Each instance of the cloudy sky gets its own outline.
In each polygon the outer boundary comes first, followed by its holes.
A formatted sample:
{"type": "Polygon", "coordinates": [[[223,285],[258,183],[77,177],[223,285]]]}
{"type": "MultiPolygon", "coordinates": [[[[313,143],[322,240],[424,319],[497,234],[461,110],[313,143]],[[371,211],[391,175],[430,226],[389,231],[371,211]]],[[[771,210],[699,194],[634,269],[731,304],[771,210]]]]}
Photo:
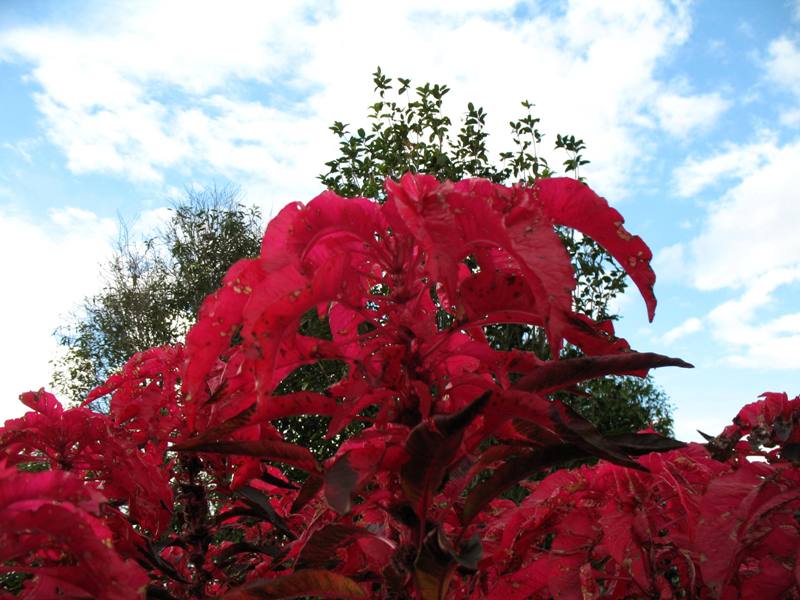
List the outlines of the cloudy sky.
{"type": "MultiPolygon", "coordinates": [[[[716,434],[738,409],[764,391],[800,392],[800,195],[796,181],[800,162],[800,4],[797,0],[662,2],[656,0],[548,2],[464,0],[274,2],[36,2],[7,0],[0,5],[0,276],[5,291],[0,297],[0,420],[19,414],[18,393],[48,384],[56,344],[51,334],[84,297],[98,289],[100,265],[108,256],[121,217],[146,232],[187,187],[234,183],[269,215],[289,201],[309,199],[321,190],[316,178],[337,147],[327,127],[335,120],[363,125],[372,96],[371,74],[379,64],[388,75],[449,84],[446,109],[458,122],[469,100],[486,108],[494,151],[507,145],[506,123],[520,114],[519,101],[532,100],[549,142],[561,131],[584,138],[591,161],[584,172],[592,186],[625,214],[630,230],[643,236],[656,253],[658,310],[654,324],[647,323],[643,302],[632,294],[622,299],[620,331],[635,347],[684,357],[698,368],[655,374],[675,405],[677,435],[688,440],[696,427],[716,434]]],[[[553,165],[565,158],[551,153],[553,165]]]]}

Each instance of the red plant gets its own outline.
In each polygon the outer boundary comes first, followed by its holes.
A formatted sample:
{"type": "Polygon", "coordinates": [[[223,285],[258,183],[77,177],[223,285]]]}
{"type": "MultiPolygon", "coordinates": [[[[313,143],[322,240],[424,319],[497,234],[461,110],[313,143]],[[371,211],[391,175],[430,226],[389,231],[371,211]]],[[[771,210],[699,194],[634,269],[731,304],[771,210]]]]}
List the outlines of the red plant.
{"type": "Polygon", "coordinates": [[[399,183],[388,182],[385,205],[323,193],[308,205],[288,205],[268,226],[260,257],[233,265],[219,291],[207,298],[184,346],[155,348],[138,355],[86,400],[111,395],[108,416],[77,408],[65,410],[45,391],[21,397],[35,411],[0,428],[0,461],[41,472],[0,471],[0,572],[31,573],[20,594],[29,598],[285,598],[309,596],[339,598],[517,598],[736,597],[757,591],[760,598],[798,597],[798,513],[797,426],[800,401],[776,395],[742,410],[734,425],[706,446],[685,445],[649,432],[607,438],[551,394],[604,374],[645,374],[651,367],[688,365],[679,359],[631,351],[608,322],[598,323],[572,310],[573,271],[553,225],[569,226],[599,241],[628,271],[654,314],[649,248],[625,230],[621,216],[583,184],[567,179],[541,180],[531,188],[507,188],[481,180],[441,183],[430,177],[406,175],[399,183]],[[285,440],[274,420],[299,415],[329,416],[328,435],[347,434],[335,455],[322,462],[309,449],[285,440]],[[551,351],[549,360],[524,351],[494,351],[484,336],[485,325],[521,322],[542,328],[551,351]],[[277,392],[296,369],[322,360],[340,361],[343,377],[323,392],[277,392]],[[306,336],[299,323],[311,310],[329,327],[330,336],[306,336]],[[587,456],[602,459],[596,467],[548,471],[587,456]],[[581,358],[562,358],[565,341],[583,352],[581,358]],[[756,446],[766,443],[779,449],[765,453],[756,446]],[[768,462],[748,461],[757,452],[768,462]],[[6,490],[27,489],[21,498],[6,490]]]}

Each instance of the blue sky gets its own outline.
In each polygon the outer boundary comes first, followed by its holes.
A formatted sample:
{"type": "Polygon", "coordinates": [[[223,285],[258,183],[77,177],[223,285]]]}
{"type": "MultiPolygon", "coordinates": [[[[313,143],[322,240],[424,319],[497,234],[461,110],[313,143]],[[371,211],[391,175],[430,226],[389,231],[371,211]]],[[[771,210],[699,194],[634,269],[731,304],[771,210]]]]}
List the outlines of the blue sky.
{"type": "MultiPolygon", "coordinates": [[[[0,304],[0,330],[6,342],[0,347],[0,420],[21,413],[18,393],[47,384],[57,347],[51,333],[85,297],[98,289],[102,263],[110,255],[120,216],[144,234],[164,220],[168,207],[190,187],[230,183],[240,186],[248,200],[272,215],[289,201],[309,199],[321,190],[316,178],[337,147],[327,128],[335,119],[362,125],[372,98],[371,74],[379,64],[388,75],[449,84],[446,109],[457,122],[469,100],[487,109],[493,150],[508,146],[505,124],[519,114],[519,100],[533,101],[550,145],[557,132],[571,132],[585,140],[591,162],[584,171],[591,185],[625,215],[630,230],[641,235],[654,250],[659,304],[654,324],[647,324],[643,302],[631,293],[620,300],[620,331],[636,348],[680,356],[697,365],[695,370],[658,371],[655,376],[674,402],[677,435],[694,439],[696,427],[716,434],[742,406],[766,390],[800,394],[800,195],[795,181],[800,162],[800,4],[797,0],[662,2],[656,0],[549,2],[415,0],[402,3],[326,1],[278,4],[259,2],[19,2],[0,4],[0,279],[6,283],[0,304]]],[[[550,153],[552,165],[564,159],[550,153]]]]}

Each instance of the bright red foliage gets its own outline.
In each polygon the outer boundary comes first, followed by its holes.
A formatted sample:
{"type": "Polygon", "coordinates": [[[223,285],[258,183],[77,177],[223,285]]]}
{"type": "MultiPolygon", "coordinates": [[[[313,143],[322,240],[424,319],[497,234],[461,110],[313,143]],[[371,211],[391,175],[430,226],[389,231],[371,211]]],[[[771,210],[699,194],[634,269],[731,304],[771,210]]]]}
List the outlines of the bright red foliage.
{"type": "Polygon", "coordinates": [[[66,410],[46,391],[21,396],[34,411],[0,428],[0,571],[30,573],[23,598],[421,598],[627,598],[631,597],[800,598],[800,470],[800,400],[773,393],[742,410],[730,428],[704,446],[682,444],[649,432],[607,437],[549,394],[606,374],[642,374],[657,366],[689,366],[679,359],[631,351],[609,323],[598,323],[573,311],[574,274],[553,225],[567,225],[595,238],[625,267],[644,296],[651,319],[655,306],[649,248],[622,227],[622,217],[586,186],[569,179],[542,180],[531,188],[507,188],[481,180],[441,183],[430,177],[409,175],[388,185],[385,205],[324,193],[306,205],[288,205],[268,226],[260,257],[233,265],[219,291],[206,299],[184,345],[141,352],[86,401],[110,394],[108,416],[80,408],[66,410]],[[305,447],[286,441],[272,421],[297,414],[329,416],[329,436],[363,425],[324,463],[305,447]],[[488,345],[483,326],[500,323],[525,323],[543,328],[552,350],[549,361],[521,351],[500,352],[488,345]],[[277,393],[277,388],[299,367],[326,359],[342,362],[345,376],[323,392],[277,393]],[[302,335],[299,323],[310,310],[330,325],[330,338],[302,335]],[[547,472],[574,459],[602,458],[598,466],[547,472]],[[560,358],[565,341],[583,350],[584,358],[560,358]],[[47,471],[27,474],[10,467],[32,468],[32,462],[47,471]],[[519,503],[502,497],[512,487],[519,503]]]}

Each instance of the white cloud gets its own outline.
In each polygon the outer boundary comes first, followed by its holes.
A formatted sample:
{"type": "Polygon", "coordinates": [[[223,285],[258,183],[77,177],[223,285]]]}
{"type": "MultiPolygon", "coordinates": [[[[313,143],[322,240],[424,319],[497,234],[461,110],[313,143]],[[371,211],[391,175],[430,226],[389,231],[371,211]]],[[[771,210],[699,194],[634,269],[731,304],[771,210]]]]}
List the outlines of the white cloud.
{"type": "Polygon", "coordinates": [[[777,150],[775,135],[769,131],[761,131],[756,134],[756,140],[749,144],[742,145],[728,144],[724,146],[721,151],[710,157],[701,159],[689,158],[673,175],[676,193],[683,197],[690,197],[721,181],[729,181],[733,178],[740,179],[758,171],[777,150]]]}
{"type": "Polygon", "coordinates": [[[707,94],[689,95],[665,94],[656,100],[656,109],[658,118],[663,129],[674,136],[683,138],[698,130],[704,130],[712,127],[720,115],[729,108],[730,102],[716,92],[707,94]]]}
{"type": "Polygon", "coordinates": [[[788,89],[800,99],[800,47],[792,40],[787,37],[783,36],[771,41],[768,50],[768,57],[765,64],[768,78],[777,84],[788,89]]]}
{"type": "MultiPolygon", "coordinates": [[[[764,63],[767,79],[779,88],[785,89],[794,96],[795,106],[781,110],[779,119],[784,125],[795,126],[800,120],[800,46],[793,40],[785,36],[781,36],[770,43],[768,50],[768,56],[764,63]]],[[[795,9],[795,17],[798,13],[797,10],[798,3],[795,9]]]]}
{"type": "Polygon", "coordinates": [[[149,209],[144,211],[139,214],[135,221],[128,226],[128,232],[130,236],[135,239],[142,239],[146,240],[153,237],[154,234],[165,227],[173,215],[173,211],[167,207],[157,207],[159,208],[149,209]]]}
{"type": "Polygon", "coordinates": [[[736,366],[753,368],[800,369],[800,312],[785,314],[769,319],[763,317],[764,310],[774,303],[774,293],[779,287],[800,282],[800,267],[787,269],[778,269],[765,274],[754,280],[739,298],[723,303],[710,312],[709,319],[713,326],[714,336],[728,349],[724,361],[736,366]]]}
{"type": "MultiPolygon", "coordinates": [[[[759,170],[744,166],[741,182],[734,186],[717,202],[710,207],[705,228],[692,243],[692,257],[695,285],[700,289],[709,290],[731,287],[748,287],[755,278],[781,268],[792,267],[800,264],[800,236],[797,232],[797,225],[800,221],[800,199],[796,179],[796,169],[800,161],[800,141],[771,149],[759,170]]],[[[725,156],[715,158],[726,162],[725,156]]]]}
{"type": "Polygon", "coordinates": [[[32,62],[31,80],[42,89],[35,98],[51,141],[63,150],[74,173],[111,172],[139,181],[160,181],[166,168],[182,169],[190,176],[197,168],[228,176],[248,187],[251,183],[283,201],[303,197],[318,188],[314,177],[335,151],[335,141],[326,128],[335,119],[360,123],[373,94],[369,74],[380,63],[389,74],[449,83],[453,89],[450,105],[457,112],[470,98],[490,111],[490,130],[505,139],[505,123],[519,115],[519,100],[533,99],[547,132],[572,132],[586,140],[592,162],[586,173],[605,194],[620,195],[641,150],[638,127],[650,125],[654,102],[661,97],[663,127],[680,134],[712,119],[725,102],[715,93],[690,97],[664,96],[665,85],[654,76],[657,64],[688,37],[690,22],[685,4],[656,1],[568,3],[564,14],[534,16],[526,20],[512,19],[515,3],[420,1],[391,5],[345,0],[328,4],[237,2],[233,3],[157,2],[99,5],[79,18],[80,28],[45,26],[4,31],[0,45],[0,59],[32,62]],[[270,97],[256,100],[239,92],[254,82],[270,97]],[[679,109],[684,105],[692,108],[684,116],[679,109]]]}
{"type": "Polygon", "coordinates": [[[692,317],[687,319],[677,326],[665,333],[662,338],[665,343],[670,344],[688,335],[701,331],[703,327],[702,321],[698,318],[692,317]]]}
{"type": "MultiPolygon", "coordinates": [[[[780,146],[771,142],[749,147],[736,148],[692,165],[697,171],[732,175],[734,166],[746,157],[750,158],[737,173],[738,182],[727,190],[718,201],[710,205],[700,234],[687,244],[675,246],[662,252],[662,262],[682,262],[687,275],[698,290],[737,290],[737,297],[722,303],[709,313],[707,319],[714,337],[723,349],[724,361],[731,364],[756,368],[800,368],[800,313],[791,313],[773,299],[777,290],[800,282],[800,235],[796,232],[800,219],[800,202],[795,173],[800,160],[800,140],[780,146]]],[[[678,169],[682,174],[688,170],[685,166],[678,169]]]]}
{"type": "Polygon", "coordinates": [[[800,108],[796,109],[788,110],[781,112],[779,117],[781,124],[790,127],[795,127],[800,125],[800,108]]]}
{"type": "Polygon", "coordinates": [[[76,208],[52,210],[44,223],[36,223],[27,216],[0,208],[0,279],[5,282],[0,308],[3,343],[0,347],[0,363],[3,367],[3,376],[0,382],[0,422],[24,412],[24,407],[16,401],[21,392],[48,386],[52,374],[48,361],[56,355],[57,347],[53,332],[69,312],[75,308],[83,297],[97,289],[99,281],[99,262],[106,258],[117,227],[112,220],[98,218],[94,213],[76,208]]]}
{"type": "Polygon", "coordinates": [[[653,269],[658,275],[659,280],[674,281],[680,281],[684,279],[690,271],[687,258],[687,254],[685,244],[681,243],[677,243],[664,248],[656,252],[653,262],[653,269]]]}

